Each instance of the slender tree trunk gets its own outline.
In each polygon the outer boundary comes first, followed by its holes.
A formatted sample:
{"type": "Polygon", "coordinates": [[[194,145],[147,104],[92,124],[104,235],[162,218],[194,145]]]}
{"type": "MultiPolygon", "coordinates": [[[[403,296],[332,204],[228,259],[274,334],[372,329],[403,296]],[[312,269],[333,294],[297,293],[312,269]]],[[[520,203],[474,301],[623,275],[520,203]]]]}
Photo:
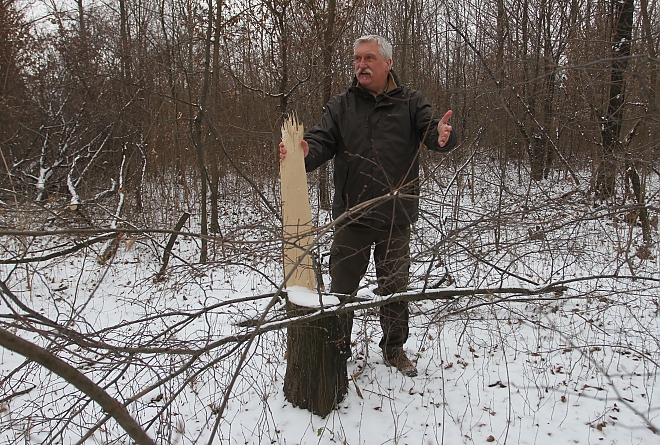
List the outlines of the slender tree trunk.
{"type": "Polygon", "coordinates": [[[165,275],[166,270],[168,265],[172,250],[179,234],[185,224],[188,220],[190,216],[189,212],[184,212],[177,223],[174,228],[174,233],[171,234],[168,243],[165,248],[163,254],[161,267],[155,278],[157,281],[161,281],[165,275]]]}
{"type": "Polygon", "coordinates": [[[554,127],[553,105],[555,100],[556,66],[553,54],[551,28],[551,11],[547,8],[544,14],[545,19],[543,25],[544,36],[543,49],[543,55],[537,59],[540,66],[539,70],[542,75],[537,82],[539,86],[537,95],[541,110],[540,126],[535,134],[531,157],[531,178],[538,181],[548,176],[552,164],[554,152],[550,145],[554,127]]]}
{"type": "Polygon", "coordinates": [[[616,154],[621,152],[621,143],[620,139],[623,115],[623,108],[625,101],[625,81],[624,74],[627,68],[628,58],[630,56],[634,6],[634,0],[615,0],[613,4],[613,21],[615,28],[613,33],[610,90],[607,111],[602,127],[602,157],[596,173],[595,186],[596,197],[603,200],[609,199],[615,195],[615,182],[617,173],[620,167],[616,160],[616,154]]]}
{"type": "MultiPolygon", "coordinates": [[[[660,107],[656,101],[657,92],[660,88],[658,81],[660,68],[657,63],[651,63],[649,67],[649,87],[643,88],[648,100],[647,113],[642,121],[648,123],[648,127],[644,127],[639,136],[645,139],[642,142],[643,146],[647,146],[660,139],[660,130],[650,117],[653,113],[660,114],[660,107]]],[[[639,174],[633,165],[629,170],[628,175],[629,181],[637,201],[640,206],[640,213],[639,217],[642,227],[644,240],[647,245],[651,243],[651,225],[648,212],[646,208],[645,193],[645,182],[640,179],[639,174]]],[[[658,59],[657,50],[654,35],[650,18],[648,0],[641,0],[642,33],[648,55],[652,59],[658,59]]]]}
{"type": "MultiPolygon", "coordinates": [[[[336,5],[336,0],[329,0],[328,7],[328,20],[324,36],[324,43],[323,64],[325,76],[323,82],[323,103],[325,106],[332,96],[332,63],[334,36],[334,28],[336,5]]],[[[329,183],[329,173],[328,164],[324,163],[318,170],[319,179],[319,183],[318,187],[319,193],[320,208],[326,211],[331,211],[331,203],[329,183]]]]}
{"type": "MultiPolygon", "coordinates": [[[[215,26],[215,36],[213,44],[213,79],[210,96],[211,98],[211,111],[213,116],[218,116],[217,112],[219,101],[219,69],[220,63],[219,59],[220,55],[219,51],[221,35],[221,17],[223,0],[217,0],[217,8],[215,26]]],[[[211,209],[210,232],[215,233],[220,233],[219,222],[218,202],[219,198],[219,162],[217,154],[218,150],[216,145],[221,142],[216,140],[214,145],[210,150],[211,161],[209,166],[211,178],[210,199],[211,209]]]]}
{"type": "Polygon", "coordinates": [[[642,228],[642,234],[645,245],[649,246],[652,240],[650,221],[645,201],[645,187],[635,167],[631,165],[626,173],[626,177],[630,183],[635,199],[639,207],[634,213],[630,223],[635,223],[639,218],[642,228]]]}
{"type": "MultiPolygon", "coordinates": [[[[526,115],[527,126],[532,129],[531,142],[528,148],[530,163],[530,175],[532,179],[537,181],[543,179],[544,155],[545,142],[542,134],[542,130],[539,126],[536,112],[538,103],[543,101],[542,95],[544,91],[544,79],[541,77],[542,71],[543,58],[541,52],[541,41],[543,37],[543,21],[536,22],[536,28],[533,33],[533,38],[532,42],[533,48],[528,61],[528,68],[526,80],[531,84],[527,90],[526,101],[528,111],[526,115]]],[[[538,6],[539,10],[542,11],[546,8],[546,1],[542,0],[538,6]]],[[[531,22],[529,26],[534,26],[531,22]]]]}
{"type": "Polygon", "coordinates": [[[193,135],[200,174],[201,189],[200,192],[200,226],[201,239],[200,258],[200,262],[205,263],[208,257],[208,244],[206,236],[208,233],[208,211],[207,207],[208,185],[208,173],[206,167],[205,145],[202,135],[202,125],[205,118],[206,106],[208,99],[209,87],[211,75],[211,42],[213,23],[213,5],[212,0],[208,0],[208,23],[207,27],[204,57],[205,57],[203,80],[199,103],[194,122],[194,130],[193,135]]]}
{"type": "Polygon", "coordinates": [[[411,18],[413,14],[412,7],[408,0],[404,0],[402,5],[403,13],[401,31],[401,55],[400,60],[397,60],[397,73],[399,78],[404,84],[408,84],[407,73],[408,57],[409,37],[409,33],[411,18]]]}
{"type": "Polygon", "coordinates": [[[177,178],[182,186],[184,195],[184,202],[188,202],[188,186],[186,178],[186,167],[182,158],[179,140],[179,93],[175,77],[175,65],[174,46],[170,40],[167,25],[165,21],[167,14],[165,11],[165,0],[161,0],[160,5],[160,25],[165,47],[164,51],[168,84],[168,88],[170,95],[171,111],[169,118],[173,123],[171,130],[172,145],[171,150],[173,154],[174,171],[178,176],[177,178]]]}
{"type": "Polygon", "coordinates": [[[281,5],[281,9],[278,10],[276,5],[272,4],[272,11],[275,17],[280,36],[281,70],[281,76],[279,80],[279,86],[280,106],[282,119],[283,121],[288,111],[288,104],[289,94],[287,93],[287,89],[289,81],[289,73],[288,54],[290,41],[287,26],[287,5],[283,4],[281,5]]]}
{"type": "MultiPolygon", "coordinates": [[[[641,0],[641,10],[643,33],[647,51],[650,58],[657,59],[658,55],[654,36],[655,31],[652,27],[652,23],[650,18],[648,0],[641,0]]],[[[655,108],[658,112],[658,105],[655,101],[660,85],[658,84],[660,67],[657,63],[652,63],[650,67],[649,80],[650,88],[648,88],[649,100],[651,104],[651,108],[655,108]]],[[[658,127],[656,124],[653,128],[654,133],[657,135],[658,131],[658,127]]],[[[657,138],[653,138],[653,140],[657,140],[657,138]]]]}
{"type": "Polygon", "coordinates": [[[122,89],[124,92],[130,82],[132,74],[131,73],[130,47],[128,21],[126,7],[126,0],[119,0],[120,14],[120,57],[121,61],[122,89]]]}
{"type": "Polygon", "coordinates": [[[79,19],[79,31],[80,37],[82,40],[83,45],[85,41],[86,29],[86,24],[84,14],[84,9],[82,0],[77,0],[78,13],[79,19]]]}

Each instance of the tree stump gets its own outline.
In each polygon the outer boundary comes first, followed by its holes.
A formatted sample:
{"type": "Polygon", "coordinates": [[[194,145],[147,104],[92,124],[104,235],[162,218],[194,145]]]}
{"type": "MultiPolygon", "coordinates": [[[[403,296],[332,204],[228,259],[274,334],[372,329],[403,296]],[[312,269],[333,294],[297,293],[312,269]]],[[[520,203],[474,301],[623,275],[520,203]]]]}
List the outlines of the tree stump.
{"type": "MultiPolygon", "coordinates": [[[[347,394],[347,354],[343,353],[344,336],[339,317],[334,315],[315,321],[297,324],[287,329],[287,368],[284,380],[284,397],[295,406],[306,409],[325,418],[347,394]]],[[[294,117],[283,122],[282,137],[287,153],[281,164],[281,181],[283,232],[283,248],[284,270],[287,288],[298,286],[314,292],[316,286],[312,258],[308,251],[313,244],[311,215],[304,163],[304,155],[300,144],[303,137],[303,127],[296,122],[294,117]]],[[[290,318],[314,311],[311,307],[318,306],[318,296],[310,291],[308,304],[294,304],[287,296],[287,313],[290,318]]]]}
{"type": "MultiPolygon", "coordinates": [[[[308,410],[313,413],[323,417],[327,416],[346,396],[348,389],[347,366],[346,367],[347,355],[342,352],[343,335],[338,316],[333,315],[307,323],[302,323],[288,328],[287,335],[287,367],[284,382],[284,397],[295,406],[308,410]]],[[[291,317],[303,315],[315,310],[287,303],[287,314],[291,317]]]]}

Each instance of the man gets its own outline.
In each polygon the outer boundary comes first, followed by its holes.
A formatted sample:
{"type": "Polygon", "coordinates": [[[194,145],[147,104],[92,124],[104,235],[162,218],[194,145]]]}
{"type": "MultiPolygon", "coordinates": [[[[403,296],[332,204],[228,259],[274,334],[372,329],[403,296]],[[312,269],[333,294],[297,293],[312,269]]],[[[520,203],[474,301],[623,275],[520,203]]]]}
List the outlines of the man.
{"type": "MultiPolygon", "coordinates": [[[[354,294],[369,264],[371,249],[373,245],[379,295],[386,295],[407,290],[408,285],[410,226],[418,218],[419,172],[419,153],[421,142],[434,151],[448,151],[455,147],[458,138],[448,122],[452,114],[451,109],[440,119],[426,98],[419,92],[401,85],[392,69],[392,46],[386,39],[373,34],[357,39],[354,45],[354,61],[355,77],[348,91],[334,97],[328,102],[320,123],[306,133],[301,144],[305,155],[305,166],[308,173],[334,157],[334,184],[333,219],[345,215],[336,227],[330,255],[331,293],[354,294]],[[355,206],[380,197],[359,211],[350,212],[355,206]]],[[[380,317],[383,336],[379,344],[386,364],[413,378],[418,370],[406,355],[403,346],[408,337],[408,306],[405,301],[381,306],[380,317]]],[[[345,352],[350,356],[350,336],[353,318],[351,313],[345,323],[345,352]]],[[[280,143],[280,158],[284,159],[287,150],[280,143]]]]}

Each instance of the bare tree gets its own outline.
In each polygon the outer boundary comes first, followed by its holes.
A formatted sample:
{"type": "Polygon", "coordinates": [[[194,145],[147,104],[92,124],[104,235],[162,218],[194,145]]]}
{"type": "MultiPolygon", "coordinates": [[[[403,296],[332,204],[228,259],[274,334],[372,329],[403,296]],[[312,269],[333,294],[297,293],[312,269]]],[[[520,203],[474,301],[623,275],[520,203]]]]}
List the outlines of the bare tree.
{"type": "Polygon", "coordinates": [[[612,30],[612,44],[611,48],[612,58],[610,73],[609,93],[602,130],[603,155],[595,179],[595,186],[596,196],[601,199],[609,199],[615,195],[615,181],[619,163],[616,158],[622,154],[622,146],[621,135],[626,91],[625,87],[626,83],[624,75],[628,65],[628,61],[631,51],[631,43],[633,24],[634,1],[630,0],[612,2],[611,16],[612,30]]]}

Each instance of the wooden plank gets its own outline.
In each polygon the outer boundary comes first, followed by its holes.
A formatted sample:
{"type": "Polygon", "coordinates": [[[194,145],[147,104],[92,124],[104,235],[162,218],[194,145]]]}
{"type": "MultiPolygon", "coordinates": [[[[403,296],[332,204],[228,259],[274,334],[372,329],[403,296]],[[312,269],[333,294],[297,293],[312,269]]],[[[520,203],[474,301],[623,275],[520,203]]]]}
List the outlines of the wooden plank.
{"type": "Polygon", "coordinates": [[[304,155],[301,145],[304,133],[303,125],[298,123],[295,116],[290,116],[282,125],[282,140],[287,151],[286,157],[280,164],[282,210],[283,224],[284,273],[286,277],[292,273],[285,287],[301,286],[313,290],[317,288],[311,255],[304,253],[313,244],[311,209],[309,200],[304,161],[304,155]]]}

